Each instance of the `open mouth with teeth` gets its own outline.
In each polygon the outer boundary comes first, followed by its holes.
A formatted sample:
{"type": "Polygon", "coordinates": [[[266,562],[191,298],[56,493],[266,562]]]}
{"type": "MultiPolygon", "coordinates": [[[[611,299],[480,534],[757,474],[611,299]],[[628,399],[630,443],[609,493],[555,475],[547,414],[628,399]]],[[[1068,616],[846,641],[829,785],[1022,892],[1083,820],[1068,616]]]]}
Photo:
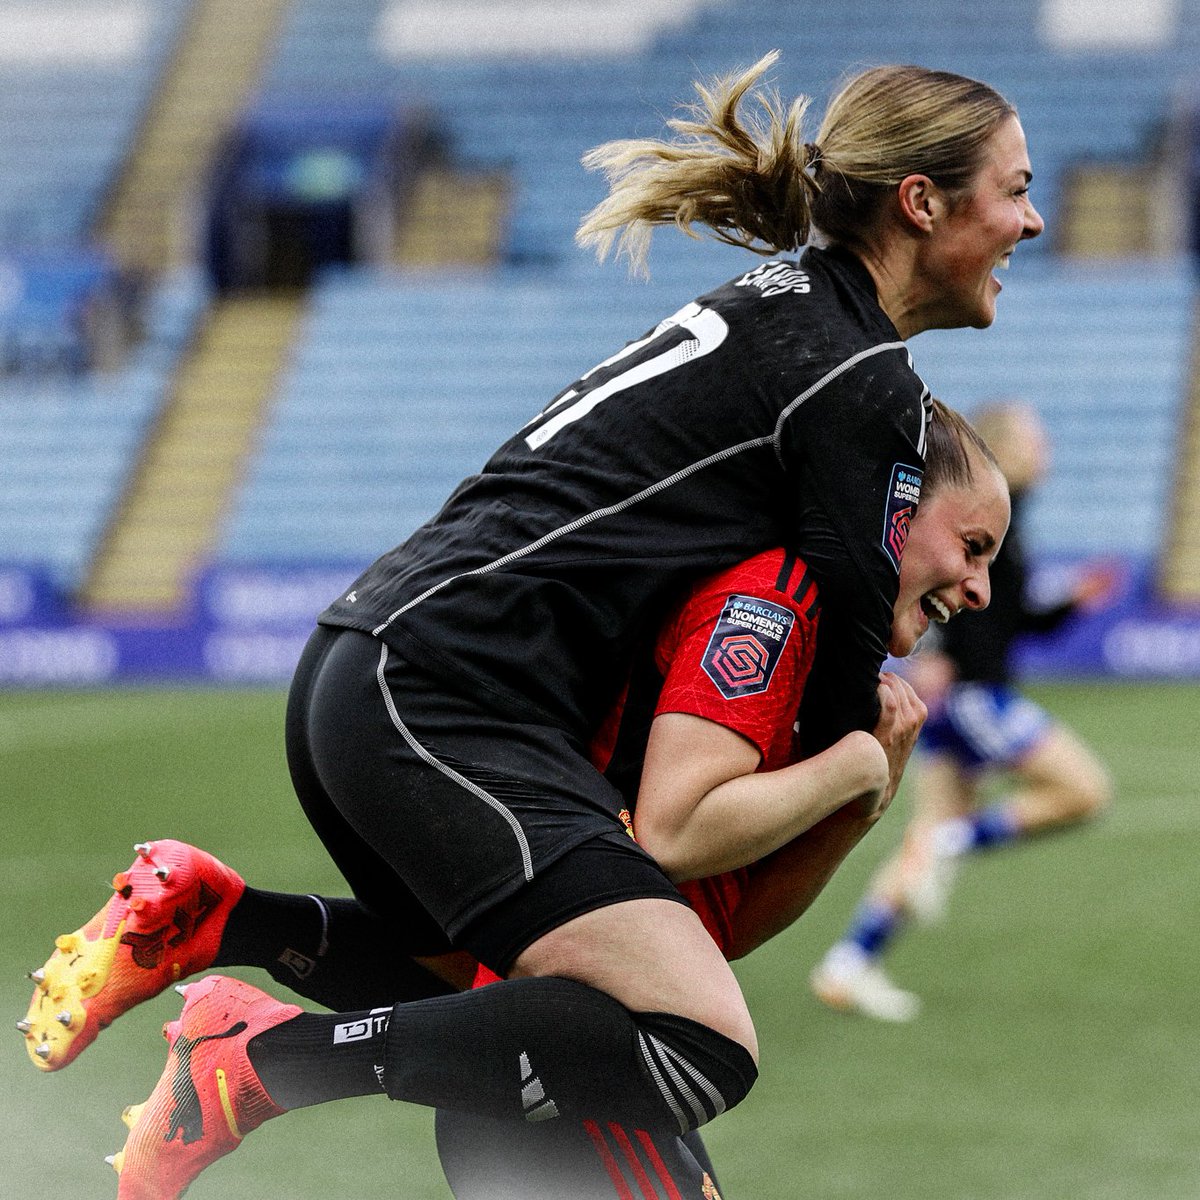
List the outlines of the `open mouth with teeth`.
{"type": "Polygon", "coordinates": [[[921,609],[931,621],[941,624],[947,623],[953,614],[947,605],[930,592],[921,598],[921,609]]]}

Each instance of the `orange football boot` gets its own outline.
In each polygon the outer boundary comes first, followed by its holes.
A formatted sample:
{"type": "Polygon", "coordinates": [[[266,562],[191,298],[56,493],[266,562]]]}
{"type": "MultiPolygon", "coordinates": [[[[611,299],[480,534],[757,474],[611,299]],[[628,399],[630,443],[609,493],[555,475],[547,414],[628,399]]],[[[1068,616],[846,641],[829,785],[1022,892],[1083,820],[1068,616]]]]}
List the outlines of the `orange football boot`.
{"type": "Polygon", "coordinates": [[[177,989],[186,997],[180,1018],[163,1027],[170,1048],[165,1069],[147,1101],[124,1110],[123,1119],[130,1130],[123,1149],[106,1160],[119,1173],[118,1200],[176,1200],[208,1165],[237,1148],[244,1136],[269,1119],[285,1112],[269,1098],[248,1058],[247,1044],[255,1035],[303,1013],[298,1006],[282,1003],[251,985],[226,977],[213,975],[177,989]]]}
{"type": "Polygon", "coordinates": [[[137,857],[129,869],[113,877],[114,896],[82,928],[56,938],[56,949],[44,966],[30,975],[36,986],[27,1015],[16,1027],[24,1034],[30,1059],[41,1071],[53,1071],[68,1065],[118,1016],[179,980],[212,966],[229,913],[246,889],[242,877],[209,854],[185,843],[167,839],[135,845],[137,857]]]}

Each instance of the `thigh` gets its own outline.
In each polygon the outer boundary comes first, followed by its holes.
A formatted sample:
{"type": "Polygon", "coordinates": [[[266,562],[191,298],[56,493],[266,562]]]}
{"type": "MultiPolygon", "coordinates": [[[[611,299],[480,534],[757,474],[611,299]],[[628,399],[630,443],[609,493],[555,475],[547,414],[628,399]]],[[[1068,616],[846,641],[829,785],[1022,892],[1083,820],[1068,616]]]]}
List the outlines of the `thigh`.
{"type": "Polygon", "coordinates": [[[683,907],[688,903],[678,889],[665,875],[660,866],[625,834],[605,834],[572,848],[511,894],[493,904],[461,931],[460,945],[501,976],[509,974],[520,954],[547,934],[588,913],[635,899],[657,898],[683,907]]]}
{"type": "Polygon", "coordinates": [[[559,976],[585,983],[612,996],[632,1012],[665,1012],[688,1018],[742,1044],[757,1060],[757,1043],[753,1024],[739,985],[729,965],[694,911],[683,905],[659,898],[633,899],[590,911],[545,934],[518,956],[511,976],[559,976]]]}
{"type": "Polygon", "coordinates": [[[1013,773],[1026,782],[1036,786],[1054,786],[1069,790],[1080,788],[1102,790],[1107,787],[1107,773],[1094,752],[1077,736],[1059,724],[1049,725],[1041,738],[1027,749],[1012,766],[1013,773]]]}
{"type": "Polygon", "coordinates": [[[1090,748],[1069,730],[1057,724],[1050,727],[1043,738],[1024,755],[1011,771],[1016,784],[1011,801],[1023,828],[1030,832],[1096,816],[1111,803],[1113,788],[1111,779],[1106,769],[1090,748]]]}

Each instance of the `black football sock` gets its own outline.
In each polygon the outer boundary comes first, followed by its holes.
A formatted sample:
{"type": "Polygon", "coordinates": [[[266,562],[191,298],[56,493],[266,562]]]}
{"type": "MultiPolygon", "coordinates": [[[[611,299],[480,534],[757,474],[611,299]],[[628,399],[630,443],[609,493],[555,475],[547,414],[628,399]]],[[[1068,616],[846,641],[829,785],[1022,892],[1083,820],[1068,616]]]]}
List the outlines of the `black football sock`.
{"type": "Polygon", "coordinates": [[[506,1119],[614,1120],[649,1129],[668,1128],[679,1134],[706,1122],[745,1097],[758,1072],[746,1049],[711,1029],[685,1018],[663,1013],[632,1013],[602,991],[556,977],[502,982],[470,992],[394,1006],[390,1013],[307,1015],[258,1034],[249,1044],[250,1057],[268,1093],[282,1107],[300,1107],[351,1094],[368,1094],[379,1089],[376,1067],[382,1067],[382,1085],[390,1098],[506,1119]],[[357,1090],[347,1091],[347,1075],[357,1090]]]}
{"type": "Polygon", "coordinates": [[[400,947],[397,929],[354,899],[276,893],[248,887],[228,918],[214,966],[254,966],[264,969],[276,980],[302,997],[336,1011],[354,1010],[447,994],[455,989],[409,958],[400,947]]]}
{"type": "Polygon", "coordinates": [[[287,1110],[359,1095],[382,1094],[384,1032],[392,1010],[389,1006],[355,1013],[329,1014],[303,1013],[248,1040],[247,1054],[266,1091],[275,1103],[287,1110]]]}

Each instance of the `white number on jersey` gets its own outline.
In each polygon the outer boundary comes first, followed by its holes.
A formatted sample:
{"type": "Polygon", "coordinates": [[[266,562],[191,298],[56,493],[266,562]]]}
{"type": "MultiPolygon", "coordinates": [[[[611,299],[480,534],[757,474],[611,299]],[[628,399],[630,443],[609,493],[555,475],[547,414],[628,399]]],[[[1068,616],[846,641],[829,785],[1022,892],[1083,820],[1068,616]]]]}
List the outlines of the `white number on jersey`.
{"type": "Polygon", "coordinates": [[[603,368],[616,363],[642,349],[669,331],[679,328],[689,332],[690,338],[616,375],[603,384],[585,392],[570,388],[535,420],[548,419],[524,439],[534,451],[544,445],[563,428],[585,416],[610,396],[674,369],[694,359],[710,353],[722,344],[728,333],[728,326],[720,315],[693,302],[659,324],[649,336],[627,346],[595,367],[582,377],[581,383],[603,368]]]}

